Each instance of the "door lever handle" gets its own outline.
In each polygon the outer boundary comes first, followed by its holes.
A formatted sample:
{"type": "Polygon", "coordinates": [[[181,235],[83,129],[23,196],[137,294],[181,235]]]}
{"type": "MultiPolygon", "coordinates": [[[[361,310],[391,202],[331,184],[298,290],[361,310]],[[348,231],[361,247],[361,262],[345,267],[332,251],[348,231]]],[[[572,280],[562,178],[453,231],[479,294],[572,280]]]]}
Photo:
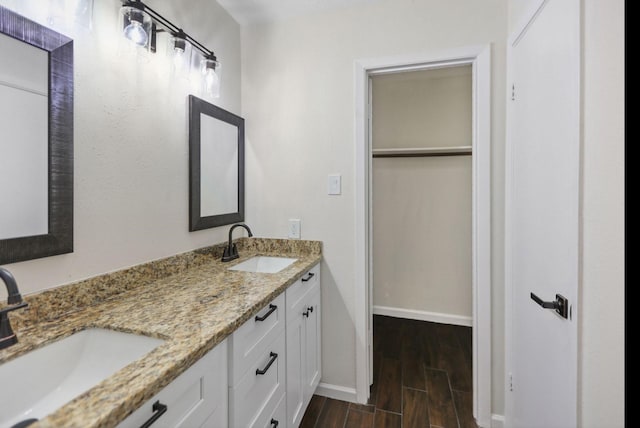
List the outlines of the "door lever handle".
{"type": "Polygon", "coordinates": [[[568,318],[568,314],[569,308],[568,299],[563,296],[559,294],[556,294],[556,299],[553,301],[544,301],[539,297],[532,292],[530,294],[531,299],[535,301],[539,305],[543,308],[548,309],[552,309],[556,311],[559,315],[566,319],[568,318]]]}

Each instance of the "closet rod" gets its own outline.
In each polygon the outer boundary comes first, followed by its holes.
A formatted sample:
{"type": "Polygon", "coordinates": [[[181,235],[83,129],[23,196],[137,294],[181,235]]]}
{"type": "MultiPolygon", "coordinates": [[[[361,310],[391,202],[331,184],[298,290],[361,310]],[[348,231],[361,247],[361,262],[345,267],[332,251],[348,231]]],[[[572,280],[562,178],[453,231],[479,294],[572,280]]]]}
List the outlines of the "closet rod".
{"type": "Polygon", "coordinates": [[[423,157],[446,156],[457,156],[472,155],[472,146],[457,146],[455,147],[441,147],[419,148],[405,148],[383,149],[374,149],[372,153],[373,158],[409,157],[423,157]]]}

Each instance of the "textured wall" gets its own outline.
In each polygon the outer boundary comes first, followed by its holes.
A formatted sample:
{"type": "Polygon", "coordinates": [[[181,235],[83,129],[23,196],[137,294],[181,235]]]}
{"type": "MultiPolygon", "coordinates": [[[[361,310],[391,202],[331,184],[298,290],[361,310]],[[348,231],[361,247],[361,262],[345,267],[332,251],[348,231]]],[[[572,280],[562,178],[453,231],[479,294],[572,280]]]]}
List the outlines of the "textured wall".
{"type": "MultiPolygon", "coordinates": [[[[75,228],[75,253],[8,265],[25,294],[212,244],[225,239],[227,227],[188,233],[188,114],[187,93],[193,93],[187,80],[171,81],[168,61],[161,52],[142,62],[121,50],[122,37],[116,25],[120,2],[115,0],[95,0],[93,32],[89,33],[74,25],[64,31],[74,39],[75,71],[74,137],[75,141],[75,228]]],[[[188,8],[167,0],[151,1],[153,7],[183,27],[197,39],[214,49],[223,65],[222,94],[216,104],[240,114],[240,30],[238,25],[215,1],[191,0],[188,8]]],[[[43,2],[0,0],[0,4],[11,8],[35,20],[42,19],[43,2]]],[[[4,287],[0,287],[0,299],[6,295],[4,287]]]]}
{"type": "Polygon", "coordinates": [[[492,244],[493,364],[493,404],[495,413],[503,413],[503,299],[503,177],[505,74],[505,46],[508,4],[503,0],[482,1],[404,0],[384,0],[374,3],[271,24],[252,25],[242,28],[243,114],[247,120],[248,220],[262,236],[286,237],[288,218],[302,219],[302,238],[323,240],[323,382],[349,388],[355,388],[354,274],[355,240],[355,142],[354,61],[358,59],[438,51],[449,48],[492,43],[492,217],[493,229],[492,244]],[[342,196],[327,196],[327,174],[342,173],[342,196]]]}

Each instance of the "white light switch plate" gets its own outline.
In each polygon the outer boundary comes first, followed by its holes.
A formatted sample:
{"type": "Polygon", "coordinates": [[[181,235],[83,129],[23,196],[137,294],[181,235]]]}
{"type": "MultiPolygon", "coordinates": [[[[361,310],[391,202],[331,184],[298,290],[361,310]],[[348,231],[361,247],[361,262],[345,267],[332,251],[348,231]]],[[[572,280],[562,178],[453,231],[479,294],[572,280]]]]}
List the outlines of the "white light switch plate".
{"type": "Polygon", "coordinates": [[[341,175],[339,174],[330,174],[328,177],[328,194],[331,195],[340,195],[341,193],[341,175]]]}
{"type": "Polygon", "coordinates": [[[299,219],[290,219],[289,221],[288,234],[288,238],[293,239],[300,239],[301,237],[301,220],[299,219]]]}

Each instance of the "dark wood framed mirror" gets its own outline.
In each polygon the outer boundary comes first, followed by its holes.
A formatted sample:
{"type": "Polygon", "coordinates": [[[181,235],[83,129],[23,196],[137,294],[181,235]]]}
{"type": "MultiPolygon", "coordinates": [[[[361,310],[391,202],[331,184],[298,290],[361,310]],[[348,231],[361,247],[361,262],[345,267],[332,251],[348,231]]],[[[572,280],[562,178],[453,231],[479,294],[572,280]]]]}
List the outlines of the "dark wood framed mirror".
{"type": "Polygon", "coordinates": [[[190,196],[190,218],[189,231],[195,231],[244,221],[244,119],[230,112],[190,94],[189,99],[190,196]]]}
{"type": "Polygon", "coordinates": [[[2,210],[7,214],[0,219],[0,264],[5,264],[73,252],[73,93],[74,89],[73,68],[73,40],[0,6],[0,57],[5,64],[4,68],[0,67],[0,109],[3,113],[0,134],[0,152],[6,164],[14,168],[0,168],[0,180],[3,184],[1,197],[2,210]],[[33,90],[25,79],[33,70],[42,73],[42,89],[33,90]],[[33,138],[35,151],[24,151],[29,144],[26,134],[33,138]],[[30,182],[35,174],[41,177],[36,185],[30,182]],[[25,218],[39,217],[25,226],[25,218]],[[38,71],[31,66],[39,63],[38,71]],[[41,60],[30,61],[40,55],[41,60]],[[20,58],[18,62],[8,58],[20,58]],[[20,67],[29,72],[22,73],[20,67]]]}

